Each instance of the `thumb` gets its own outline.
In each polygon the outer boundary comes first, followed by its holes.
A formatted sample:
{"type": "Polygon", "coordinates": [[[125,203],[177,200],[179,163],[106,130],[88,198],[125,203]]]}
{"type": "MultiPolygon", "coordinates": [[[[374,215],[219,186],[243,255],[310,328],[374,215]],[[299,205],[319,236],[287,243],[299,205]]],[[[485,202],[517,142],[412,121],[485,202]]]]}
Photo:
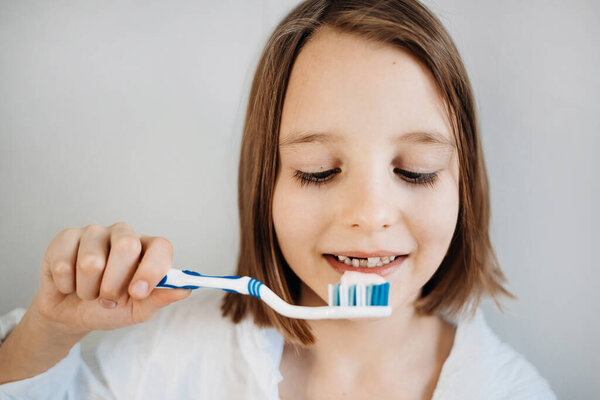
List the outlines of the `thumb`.
{"type": "Polygon", "coordinates": [[[149,296],[142,300],[134,300],[133,321],[136,323],[143,322],[149,320],[159,309],[179,300],[187,298],[191,292],[191,289],[153,289],[149,296]]]}
{"type": "Polygon", "coordinates": [[[149,306],[156,308],[156,309],[164,307],[174,302],[187,298],[190,294],[192,290],[190,289],[154,289],[144,302],[149,302],[149,306]]]}

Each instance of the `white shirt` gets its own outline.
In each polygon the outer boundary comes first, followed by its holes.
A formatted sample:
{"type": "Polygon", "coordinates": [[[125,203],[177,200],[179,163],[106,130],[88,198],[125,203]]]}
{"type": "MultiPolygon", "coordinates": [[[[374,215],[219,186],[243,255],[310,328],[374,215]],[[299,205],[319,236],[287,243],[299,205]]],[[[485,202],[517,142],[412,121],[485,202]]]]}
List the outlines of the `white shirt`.
{"type": "MultiPolygon", "coordinates": [[[[259,328],[248,318],[236,325],[221,316],[220,309],[223,292],[208,289],[195,291],[189,298],[162,309],[149,322],[111,332],[103,338],[96,351],[98,367],[90,367],[81,357],[78,343],[65,358],[45,372],[35,377],[0,385],[0,399],[244,399],[270,400],[278,399],[278,384],[282,378],[279,368],[284,342],[282,336],[273,328],[259,328]]],[[[556,399],[550,387],[531,364],[509,346],[498,339],[486,324],[481,309],[474,318],[458,323],[453,347],[442,369],[432,400],[556,399]]],[[[24,310],[18,309],[0,318],[0,338],[4,338],[22,316],[24,310]]]]}

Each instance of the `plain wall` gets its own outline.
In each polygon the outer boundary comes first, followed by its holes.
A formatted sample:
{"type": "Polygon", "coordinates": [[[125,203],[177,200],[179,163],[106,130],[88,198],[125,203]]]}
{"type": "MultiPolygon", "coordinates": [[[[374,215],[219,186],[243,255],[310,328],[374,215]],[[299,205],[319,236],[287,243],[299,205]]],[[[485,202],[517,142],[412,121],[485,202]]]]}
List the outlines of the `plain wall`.
{"type": "MultiPolygon", "coordinates": [[[[53,236],[66,227],[127,221],[141,233],[166,237],[174,244],[174,265],[223,275],[233,272],[238,242],[236,182],[239,146],[248,90],[261,49],[274,26],[298,1],[119,1],[0,1],[0,297],[0,314],[28,305],[37,288],[40,259],[53,236]]],[[[504,315],[488,299],[483,306],[491,328],[536,366],[560,398],[591,399],[600,391],[597,375],[600,364],[599,284],[600,269],[592,257],[592,245],[598,243],[599,160],[600,140],[599,68],[600,7],[593,1],[491,1],[443,0],[426,2],[448,28],[464,58],[476,96],[492,201],[492,239],[510,288],[520,301],[506,302],[504,315]]]]}

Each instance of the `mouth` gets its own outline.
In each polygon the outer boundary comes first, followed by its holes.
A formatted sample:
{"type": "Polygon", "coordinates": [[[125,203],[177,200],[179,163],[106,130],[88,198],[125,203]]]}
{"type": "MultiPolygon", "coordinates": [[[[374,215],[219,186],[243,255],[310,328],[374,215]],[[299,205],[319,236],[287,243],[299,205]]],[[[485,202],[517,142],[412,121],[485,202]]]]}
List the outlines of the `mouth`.
{"type": "Polygon", "coordinates": [[[391,274],[398,270],[401,265],[408,256],[408,254],[361,258],[341,255],[325,254],[323,256],[334,270],[341,274],[347,271],[352,271],[364,273],[372,273],[377,274],[383,277],[391,274]]]}

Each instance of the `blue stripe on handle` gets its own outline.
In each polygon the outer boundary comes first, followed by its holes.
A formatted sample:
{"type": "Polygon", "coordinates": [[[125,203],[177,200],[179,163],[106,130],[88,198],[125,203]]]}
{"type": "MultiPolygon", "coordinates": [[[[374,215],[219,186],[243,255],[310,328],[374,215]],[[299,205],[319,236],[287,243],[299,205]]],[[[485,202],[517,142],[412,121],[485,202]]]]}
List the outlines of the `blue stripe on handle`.
{"type": "Polygon", "coordinates": [[[260,299],[260,288],[263,284],[263,283],[253,278],[251,278],[248,282],[248,291],[250,295],[256,297],[260,299]]]}
{"type": "Polygon", "coordinates": [[[182,270],[182,272],[188,275],[204,277],[220,278],[231,279],[240,279],[240,276],[222,276],[204,275],[199,273],[195,271],[187,270],[182,270]]]}
{"type": "Polygon", "coordinates": [[[165,275],[157,285],[157,287],[164,287],[164,285],[167,279],[167,275],[165,275]]]}
{"type": "MultiPolygon", "coordinates": [[[[196,289],[203,288],[202,286],[192,285],[187,285],[179,286],[166,283],[168,276],[166,274],[156,286],[157,287],[177,289],[190,289],[194,290],[196,289]]],[[[196,276],[209,277],[219,278],[234,279],[239,279],[239,276],[217,276],[203,275],[194,271],[184,270],[182,272],[188,275],[196,276]]],[[[224,291],[234,293],[239,293],[232,289],[218,288],[214,289],[220,289],[224,291]]]]}
{"type": "Polygon", "coordinates": [[[156,286],[157,287],[167,288],[171,288],[178,289],[176,288],[189,289],[196,289],[200,288],[200,286],[192,285],[178,286],[166,283],[167,279],[167,275],[166,274],[156,286]]]}

